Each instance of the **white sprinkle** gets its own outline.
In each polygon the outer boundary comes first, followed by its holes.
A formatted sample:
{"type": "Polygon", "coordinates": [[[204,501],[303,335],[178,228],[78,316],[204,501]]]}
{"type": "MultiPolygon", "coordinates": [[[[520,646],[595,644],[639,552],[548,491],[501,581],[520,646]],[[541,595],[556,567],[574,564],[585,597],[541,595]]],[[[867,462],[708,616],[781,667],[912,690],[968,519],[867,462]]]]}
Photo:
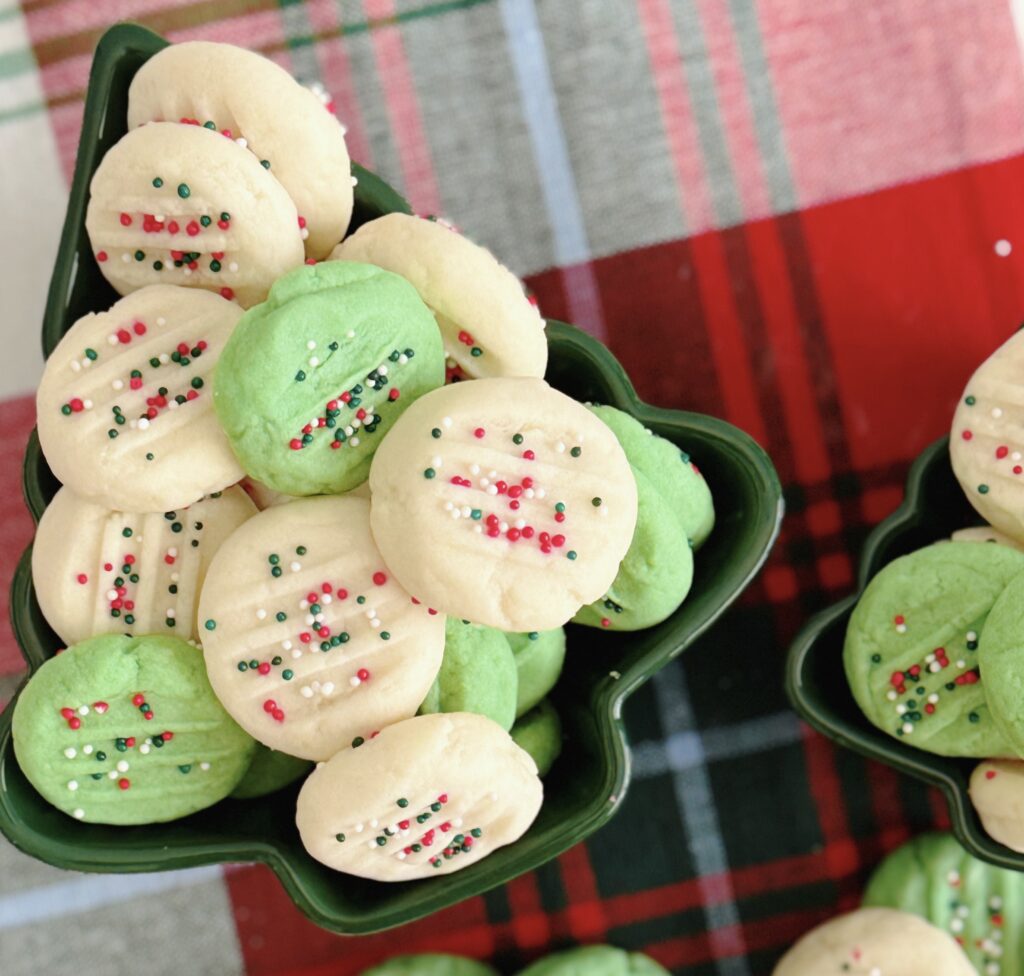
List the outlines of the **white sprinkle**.
{"type": "MultiPolygon", "coordinates": [[[[163,317],[158,317],[156,321],[157,326],[164,326],[166,323],[166,319],[163,317]]],[[[156,218],[162,222],[163,220],[163,216],[156,218]]]]}
{"type": "Polygon", "coordinates": [[[77,754],[76,748],[69,747],[64,750],[64,755],[69,759],[73,759],[77,754]]]}
{"type": "Polygon", "coordinates": [[[452,502],[447,502],[445,505],[445,510],[451,512],[454,508],[454,506],[452,502]]]}
{"type": "Polygon", "coordinates": [[[116,769],[120,772],[126,772],[130,769],[129,764],[126,760],[122,760],[117,763],[116,769]]]}
{"type": "Polygon", "coordinates": [[[89,714],[89,707],[85,705],[81,705],[77,710],[79,715],[84,717],[89,714]]]}
{"type": "Polygon", "coordinates": [[[359,438],[354,436],[355,437],[350,438],[349,443],[350,447],[355,447],[359,446],[360,442],[359,438]]]}
{"type": "Polygon", "coordinates": [[[210,768],[210,762],[203,762],[199,764],[202,771],[208,771],[210,768]]]}
{"type": "Polygon", "coordinates": [[[164,353],[159,355],[159,361],[163,364],[167,364],[170,360],[170,354],[164,353]]]}
{"type": "Polygon", "coordinates": [[[542,488],[535,489],[535,497],[538,499],[543,499],[546,495],[546,490],[542,488]]]}
{"type": "Polygon", "coordinates": [[[303,686],[300,690],[300,694],[306,699],[312,698],[313,694],[313,690],[308,686],[303,686]]]}
{"type": "Polygon", "coordinates": [[[480,470],[479,465],[474,463],[470,469],[470,473],[475,476],[479,474],[480,470]]]}
{"type": "Polygon", "coordinates": [[[370,626],[375,629],[380,628],[382,622],[378,618],[374,618],[370,620],[370,626]]]}
{"type": "Polygon", "coordinates": [[[356,676],[352,676],[349,680],[350,685],[354,688],[359,686],[361,684],[361,680],[356,676]]]}
{"type": "Polygon", "coordinates": [[[322,686],[321,690],[324,695],[328,696],[332,694],[335,689],[335,684],[330,681],[326,681],[322,686]]]}
{"type": "Polygon", "coordinates": [[[299,606],[301,610],[307,609],[310,605],[307,600],[304,599],[300,601],[299,606]]]}
{"type": "Polygon", "coordinates": [[[84,816],[84,810],[80,808],[76,808],[73,812],[73,816],[77,819],[81,820],[84,816]]]}
{"type": "Polygon", "coordinates": [[[489,485],[486,490],[487,494],[492,496],[497,495],[497,487],[494,485],[489,485]]]}
{"type": "Polygon", "coordinates": [[[499,473],[495,470],[491,470],[489,473],[489,477],[492,479],[496,479],[499,473]]]}
{"type": "Polygon", "coordinates": [[[151,747],[147,744],[144,744],[139,747],[140,754],[144,755],[148,755],[151,747]]]}
{"type": "Polygon", "coordinates": [[[995,910],[999,910],[1002,906],[1002,900],[1000,896],[992,896],[989,900],[989,907],[995,910]]]}
{"type": "Polygon", "coordinates": [[[535,493],[533,488],[529,488],[524,491],[524,496],[529,499],[534,498],[535,493]]]}
{"type": "Polygon", "coordinates": [[[183,272],[186,277],[191,276],[192,272],[191,268],[185,267],[183,270],[183,272]]]}
{"type": "Polygon", "coordinates": [[[520,530],[524,528],[526,524],[525,519],[521,518],[517,518],[513,524],[515,528],[520,530]]]}
{"type": "Polygon", "coordinates": [[[402,365],[407,364],[408,358],[406,354],[402,353],[398,359],[398,363],[402,365]]]}
{"type": "Polygon", "coordinates": [[[950,920],[949,926],[952,933],[958,933],[962,932],[964,925],[963,921],[960,917],[955,917],[950,920]]]}
{"type": "Polygon", "coordinates": [[[148,429],[150,422],[148,418],[140,418],[138,421],[138,428],[142,430],[148,429]]]}
{"type": "Polygon", "coordinates": [[[351,426],[345,426],[344,432],[346,436],[351,437],[354,432],[354,428],[351,426]]]}
{"type": "Polygon", "coordinates": [[[968,917],[970,912],[969,908],[965,905],[962,905],[957,908],[957,915],[962,918],[968,917]]]}
{"type": "Polygon", "coordinates": [[[229,263],[229,271],[234,272],[238,271],[238,263],[233,261],[229,263]]]}
{"type": "Polygon", "coordinates": [[[490,484],[490,480],[485,477],[480,480],[480,486],[486,488],[490,484]]]}
{"type": "Polygon", "coordinates": [[[292,572],[298,572],[301,568],[301,564],[296,561],[290,562],[290,568],[292,572]]]}
{"type": "Polygon", "coordinates": [[[355,337],[355,331],[353,330],[349,330],[346,334],[346,338],[347,338],[351,339],[355,337]]]}
{"type": "Polygon", "coordinates": [[[169,619],[176,619],[176,611],[172,608],[168,608],[165,613],[165,616],[169,619]]]}
{"type": "Polygon", "coordinates": [[[958,668],[962,669],[966,666],[966,662],[965,661],[961,659],[956,662],[958,668]]]}
{"type": "Polygon", "coordinates": [[[461,517],[468,518],[472,515],[472,510],[470,506],[464,505],[460,510],[461,517]]]}
{"type": "Polygon", "coordinates": [[[84,409],[88,410],[92,409],[94,405],[92,399],[85,399],[83,402],[84,409]]]}
{"type": "Polygon", "coordinates": [[[306,345],[307,349],[311,351],[315,349],[317,344],[314,340],[309,340],[306,345]]]}
{"type": "Polygon", "coordinates": [[[435,468],[439,468],[443,465],[443,461],[441,457],[435,455],[432,459],[432,464],[435,468]]]}
{"type": "Polygon", "coordinates": [[[131,259],[128,253],[126,252],[122,254],[122,261],[125,263],[129,263],[131,259]]]}
{"type": "Polygon", "coordinates": [[[387,365],[383,364],[377,368],[378,374],[381,376],[388,376],[388,369],[387,365]]]}
{"type": "Polygon", "coordinates": [[[482,534],[484,528],[479,523],[475,523],[473,527],[475,532],[478,534],[482,534]]]}
{"type": "Polygon", "coordinates": [[[556,445],[556,451],[559,453],[564,453],[566,449],[566,445],[560,441],[556,445]]]}
{"type": "Polygon", "coordinates": [[[362,421],[357,417],[352,420],[351,425],[354,429],[358,428],[362,425],[362,421]]]}
{"type": "Polygon", "coordinates": [[[966,640],[969,642],[973,642],[977,640],[977,633],[973,631],[969,631],[966,635],[966,640]]]}
{"type": "Polygon", "coordinates": [[[895,627],[897,632],[901,634],[906,632],[907,628],[906,624],[900,624],[895,627]]]}
{"type": "Polygon", "coordinates": [[[234,140],[238,145],[244,149],[248,147],[247,139],[243,137],[239,137],[234,140]]]}
{"type": "Polygon", "coordinates": [[[931,673],[937,673],[941,668],[941,664],[937,661],[928,666],[931,673]]]}
{"type": "Polygon", "coordinates": [[[501,532],[503,533],[507,532],[509,526],[506,521],[501,521],[499,527],[501,532]]]}
{"type": "Polygon", "coordinates": [[[108,774],[108,778],[112,780],[117,778],[117,774],[116,770],[111,770],[108,774]]]}
{"type": "Polygon", "coordinates": [[[94,750],[92,744],[88,744],[82,748],[83,754],[87,755],[91,755],[94,750]]]}
{"type": "Polygon", "coordinates": [[[406,855],[404,851],[400,851],[396,853],[397,860],[403,861],[406,859],[406,855]]]}
{"type": "Polygon", "coordinates": [[[169,410],[176,410],[180,404],[175,400],[169,400],[167,405],[169,410]]]}
{"type": "Polygon", "coordinates": [[[914,728],[912,723],[908,722],[903,724],[902,731],[907,735],[912,734],[914,728]]]}
{"type": "Polygon", "coordinates": [[[256,616],[258,620],[262,620],[266,618],[267,614],[266,610],[263,608],[259,608],[256,612],[256,616]]]}
{"type": "Polygon", "coordinates": [[[354,829],[356,833],[360,833],[363,831],[364,827],[365,826],[361,823],[357,823],[354,829]]]}
{"type": "Polygon", "coordinates": [[[901,703],[897,706],[896,710],[897,714],[901,716],[905,714],[908,710],[906,705],[901,703]]]}
{"type": "Polygon", "coordinates": [[[379,825],[379,821],[376,819],[372,819],[370,822],[370,826],[372,829],[376,829],[379,825]]]}
{"type": "Polygon", "coordinates": [[[309,366],[315,368],[321,363],[318,357],[310,357],[309,361],[309,366]]]}
{"type": "Polygon", "coordinates": [[[314,620],[315,623],[319,623],[321,624],[325,622],[325,616],[322,612],[315,615],[314,620]]]}
{"type": "Polygon", "coordinates": [[[67,789],[73,792],[77,790],[79,785],[77,781],[72,780],[67,783],[67,789]]]}
{"type": "Polygon", "coordinates": [[[996,254],[1001,257],[1008,257],[1012,251],[1012,245],[1007,239],[1000,239],[995,243],[994,248],[996,254]]]}
{"type": "Polygon", "coordinates": [[[108,336],[108,344],[115,346],[118,344],[119,340],[115,333],[108,336]]]}
{"type": "Polygon", "coordinates": [[[889,701],[895,701],[898,696],[895,690],[888,691],[886,696],[889,701]]]}
{"type": "Polygon", "coordinates": [[[291,655],[293,659],[297,659],[301,657],[303,653],[302,650],[297,648],[297,649],[292,650],[291,655]]]}
{"type": "Polygon", "coordinates": [[[320,599],[321,604],[325,605],[329,605],[333,599],[330,594],[323,594],[320,599]]]}
{"type": "Polygon", "coordinates": [[[445,428],[451,428],[452,424],[452,419],[449,417],[445,417],[442,419],[442,423],[445,428]]]}
{"type": "Polygon", "coordinates": [[[939,697],[937,693],[933,693],[928,696],[927,701],[932,704],[938,703],[939,697]]]}
{"type": "Polygon", "coordinates": [[[991,410],[992,417],[996,419],[1000,419],[1003,413],[1001,408],[996,407],[991,410]]]}
{"type": "Polygon", "coordinates": [[[167,550],[167,554],[172,558],[176,558],[178,554],[178,551],[176,547],[171,547],[167,550]]]}
{"type": "MultiPolygon", "coordinates": [[[[72,371],[77,372],[81,370],[82,366],[80,362],[74,359],[70,364],[72,371]]],[[[85,361],[88,362],[88,360],[85,361]]]]}

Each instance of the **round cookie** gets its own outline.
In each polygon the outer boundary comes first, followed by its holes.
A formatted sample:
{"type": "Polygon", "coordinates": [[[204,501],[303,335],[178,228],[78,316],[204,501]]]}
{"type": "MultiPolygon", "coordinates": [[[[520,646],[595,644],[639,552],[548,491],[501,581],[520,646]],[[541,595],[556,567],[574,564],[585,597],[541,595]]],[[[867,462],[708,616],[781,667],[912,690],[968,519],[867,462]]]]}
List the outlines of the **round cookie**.
{"type": "Polygon", "coordinates": [[[533,758],[538,768],[538,776],[545,777],[562,750],[562,724],[557,712],[546,698],[530,711],[517,720],[510,733],[514,741],[533,758]]]}
{"type": "Polygon", "coordinates": [[[314,93],[269,59],[232,44],[192,41],[168,46],[145,62],[132,79],[128,94],[128,129],[153,121],[185,122],[219,131],[247,149],[284,188],[294,202],[304,231],[306,255],[322,260],[346,233],[353,206],[353,182],[343,126],[314,93]]]}
{"type": "Polygon", "coordinates": [[[504,634],[493,629],[465,623],[454,618],[448,618],[445,627],[445,643],[443,661],[433,687],[420,708],[421,715],[439,712],[470,712],[486,716],[506,730],[510,730],[516,717],[517,683],[516,661],[504,634]]]}
{"type": "Polygon", "coordinates": [[[388,566],[411,593],[442,612],[507,631],[545,630],[561,626],[583,605],[600,597],[610,586],[630,544],[637,515],[636,483],[620,446],[609,429],[581,405],[536,378],[496,378],[447,386],[420,398],[399,420],[376,454],[370,474],[372,532],[388,566]]]}
{"type": "Polygon", "coordinates": [[[16,759],[27,778],[49,803],[76,819],[106,824],[143,824],[173,820],[209,806],[228,795],[242,777],[251,760],[255,742],[234,723],[215,697],[208,681],[200,649],[175,637],[104,635],[80,643],[48,661],[34,673],[15,703],[13,734],[16,759]]]}
{"type": "Polygon", "coordinates": [[[969,787],[970,799],[986,832],[996,841],[1017,852],[1024,853],[1024,762],[1016,760],[985,760],[976,767],[971,776],[969,787]]]}
{"type": "Polygon", "coordinates": [[[32,576],[42,615],[66,645],[107,633],[175,635],[184,639],[197,639],[196,606],[206,571],[219,546],[242,523],[257,513],[254,505],[241,488],[231,487],[181,510],[145,514],[119,512],[82,499],[66,487],[59,490],[39,520],[32,551],[32,576]]]}
{"type": "Polygon", "coordinates": [[[367,479],[373,453],[401,414],[423,394],[443,384],[443,349],[435,321],[412,287],[400,277],[365,264],[328,262],[298,269],[275,282],[267,301],[244,315],[220,359],[213,394],[219,418],[246,472],[274,491],[296,495],[333,494],[351,490],[367,479]]]}
{"type": "Polygon", "coordinates": [[[514,654],[517,672],[517,690],[516,718],[520,717],[540,702],[556,684],[562,670],[566,647],[566,637],[564,629],[560,627],[552,630],[504,634],[514,654]]]}
{"type": "Polygon", "coordinates": [[[631,544],[612,584],[600,599],[582,608],[573,618],[573,622],[593,627],[629,631],[651,627],[665,620],[681,605],[692,585],[694,564],[691,544],[679,521],[674,518],[668,504],[649,479],[634,467],[638,499],[638,515],[631,544]]]}
{"type": "Polygon", "coordinates": [[[249,799],[263,796],[283,788],[311,771],[313,765],[310,761],[293,757],[281,752],[269,749],[258,742],[252,761],[244,776],[229,796],[235,799],[249,799]]]}
{"type": "Polygon", "coordinates": [[[978,976],[961,949],[951,936],[915,915],[887,908],[863,908],[824,922],[801,938],[777,964],[772,976],[917,976],[940,973],[944,976],[978,976]]]}
{"type": "Polygon", "coordinates": [[[132,512],[157,512],[184,507],[239,480],[243,473],[216,418],[210,386],[215,365],[242,312],[237,305],[207,292],[160,285],[145,288],[116,302],[107,312],[87,315],[73,325],[47,360],[36,396],[38,436],[43,453],[56,478],[83,497],[104,506],[132,512]]]}
{"type": "MultiPolygon", "coordinates": [[[[993,718],[1011,747],[1012,753],[990,751],[987,756],[1024,755],[1024,702],[1020,699],[1024,690],[1024,675],[1020,672],[1024,664],[1024,571],[1010,581],[993,605],[982,628],[978,653],[979,664],[985,679],[984,690],[993,718]]],[[[988,551],[1020,553],[1005,547],[989,545],[977,547],[988,551]]]]}
{"type": "Polygon", "coordinates": [[[520,972],[518,976],[668,976],[668,971],[648,956],[640,953],[633,953],[607,945],[595,945],[571,949],[546,956],[520,972]]]}
{"type": "Polygon", "coordinates": [[[954,414],[950,438],[950,458],[954,472],[972,505],[987,522],[1010,537],[1024,542],[1024,439],[1021,435],[1021,426],[1024,421],[1024,406],[1019,395],[1020,378],[1024,369],[1024,333],[1018,331],[981,364],[968,382],[954,414]]]}
{"type": "Polygon", "coordinates": [[[360,976],[498,976],[497,971],[488,965],[468,958],[451,955],[433,953],[399,956],[364,971],[360,976]]]}
{"type": "Polygon", "coordinates": [[[954,937],[979,973],[994,976],[1024,972],[1024,915],[1024,878],[1019,873],[995,867],[970,856],[950,833],[930,833],[918,836],[889,855],[873,873],[864,895],[864,906],[897,909],[919,915],[954,937]]]}
{"type": "Polygon", "coordinates": [[[279,182],[261,166],[257,158],[230,139],[203,127],[156,121],[130,130],[103,158],[92,178],[85,223],[97,265],[110,283],[122,296],[150,284],[172,284],[212,290],[247,307],[263,300],[273,281],[287,270],[303,263],[303,244],[295,205],[279,182]]]}
{"type": "Polygon", "coordinates": [[[648,478],[667,503],[695,548],[699,548],[713,529],[715,517],[712,495],[705,479],[687,453],[667,439],[654,434],[633,417],[621,410],[605,405],[589,405],[590,409],[612,430],[626,454],[630,464],[648,478]]]}
{"type": "Polygon", "coordinates": [[[361,261],[381,267],[407,278],[434,314],[444,341],[447,381],[502,376],[544,377],[548,354],[544,320],[527,296],[520,281],[486,249],[473,243],[443,222],[394,212],[365,224],[333,250],[331,259],[361,261]]]}
{"type": "Polygon", "coordinates": [[[951,541],[992,543],[1010,546],[1020,551],[1024,551],[1024,543],[1019,542],[989,526],[973,526],[954,531],[951,536],[951,541]]]}
{"type": "Polygon", "coordinates": [[[496,849],[517,840],[533,822],[541,806],[543,790],[534,762],[497,724],[482,716],[464,713],[419,716],[390,726],[357,748],[343,750],[315,769],[303,786],[298,799],[296,820],[303,845],[313,857],[335,870],[379,881],[403,881],[451,873],[472,865],[496,849]]]}
{"type": "Polygon", "coordinates": [[[199,618],[210,681],[230,714],[262,744],[300,758],[325,760],[354,741],[414,714],[440,669],[444,644],[444,617],[415,604],[386,567],[369,534],[369,504],[365,499],[326,497],[299,500],[264,511],[245,523],[223,544],[210,565],[200,599],[199,618]]]}
{"type": "Polygon", "coordinates": [[[852,693],[868,719],[881,730],[913,746],[942,755],[983,757],[1015,754],[986,699],[993,687],[992,676],[982,661],[978,640],[990,610],[1011,579],[1024,569],[1024,554],[1006,547],[943,541],[888,563],[869,583],[850,619],[844,646],[844,665],[852,693]]]}

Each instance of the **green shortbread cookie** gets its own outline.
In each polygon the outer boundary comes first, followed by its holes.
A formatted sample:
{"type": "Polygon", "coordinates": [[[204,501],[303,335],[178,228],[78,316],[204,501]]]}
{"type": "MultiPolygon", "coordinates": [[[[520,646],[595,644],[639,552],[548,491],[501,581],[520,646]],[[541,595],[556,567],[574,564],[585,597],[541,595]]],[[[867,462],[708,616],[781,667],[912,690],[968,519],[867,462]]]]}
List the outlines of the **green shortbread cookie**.
{"type": "Polygon", "coordinates": [[[465,957],[443,954],[416,954],[396,957],[364,971],[360,976],[498,976],[497,971],[488,965],[465,957]]]}
{"type": "Polygon", "coordinates": [[[471,712],[489,717],[508,732],[516,718],[517,680],[516,663],[507,639],[501,631],[468,623],[450,617],[446,620],[444,657],[437,679],[420,708],[420,714],[471,712]]]}
{"type": "Polygon", "coordinates": [[[504,633],[515,658],[518,677],[516,716],[518,718],[534,707],[554,687],[561,673],[565,657],[566,639],[564,628],[558,628],[553,630],[524,633],[504,633]]]}
{"type": "Polygon", "coordinates": [[[562,726],[557,711],[546,699],[516,721],[511,730],[512,739],[533,758],[538,768],[538,775],[543,777],[548,773],[562,749],[562,726]]]}
{"type": "Polygon", "coordinates": [[[950,933],[960,944],[968,958],[982,976],[1009,976],[1024,973],[1024,876],[1017,872],[996,867],[970,856],[950,833],[930,833],[916,837],[888,856],[873,873],[864,895],[863,906],[899,909],[922,917],[937,927],[950,933]]]}
{"type": "MultiPolygon", "coordinates": [[[[985,693],[994,719],[1016,755],[1024,756],[1024,572],[1009,583],[995,602],[980,632],[979,661],[985,680],[985,693]]],[[[985,546],[981,548],[1003,550],[1003,546],[985,546]]]]}
{"type": "Polygon", "coordinates": [[[249,799],[266,795],[283,788],[312,770],[314,763],[258,744],[247,772],[229,796],[236,799],[249,799]]]}
{"type": "Polygon", "coordinates": [[[231,793],[250,765],[255,743],[229,716],[211,691],[201,649],[174,637],[106,635],[85,640],[46,662],[32,677],[18,699],[12,723],[16,759],[27,778],[46,800],[76,819],[107,824],[142,824],[173,820],[209,806],[231,793]]]}
{"type": "Polygon", "coordinates": [[[370,265],[339,261],[298,268],[276,280],[266,301],[250,309],[238,323],[219,360],[214,380],[214,398],[218,416],[234,451],[247,473],[277,492],[295,495],[329,494],[347,491],[366,481],[374,451],[397,418],[417,397],[444,384],[444,350],[436,321],[413,287],[401,277],[370,265]]]}
{"type": "Polygon", "coordinates": [[[536,962],[520,972],[518,976],[669,976],[668,971],[644,954],[631,952],[605,945],[598,945],[571,949],[550,955],[536,962]]]}
{"type": "Polygon", "coordinates": [[[638,515],[629,549],[610,588],[602,598],[580,609],[572,619],[575,623],[615,630],[633,631],[656,625],[672,614],[688,593],[693,579],[693,550],[679,522],[672,514],[669,504],[647,477],[634,467],[633,472],[638,490],[638,515]]]}
{"type": "Polygon", "coordinates": [[[668,503],[695,548],[699,548],[713,529],[715,517],[711,492],[704,478],[687,454],[669,440],[656,435],[627,413],[610,406],[591,405],[590,409],[612,430],[633,466],[647,477],[668,503]]]}
{"type": "Polygon", "coordinates": [[[992,679],[986,667],[979,668],[979,636],[989,612],[1011,579],[1024,569],[1024,554],[1008,547],[944,541],[892,561],[871,580],[849,620],[844,649],[844,666],[853,696],[869,720],[880,729],[906,743],[940,755],[978,757],[1012,756],[1016,752],[1000,730],[985,699],[992,679]]]}

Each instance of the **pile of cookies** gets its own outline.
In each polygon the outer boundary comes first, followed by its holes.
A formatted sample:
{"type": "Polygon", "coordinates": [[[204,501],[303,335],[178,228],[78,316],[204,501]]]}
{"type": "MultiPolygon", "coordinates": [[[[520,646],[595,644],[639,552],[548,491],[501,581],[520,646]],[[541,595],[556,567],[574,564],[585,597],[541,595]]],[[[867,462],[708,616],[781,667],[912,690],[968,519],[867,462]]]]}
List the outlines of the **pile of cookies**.
{"type": "Polygon", "coordinates": [[[872,579],[851,616],[844,648],[845,672],[858,705],[873,724],[906,744],[941,755],[986,759],[971,776],[971,798],[990,836],[1016,850],[1024,851],[1024,646],[1024,440],[1021,429],[1024,358],[1024,332],[1017,332],[977,369],[960,398],[951,430],[950,453],[954,473],[975,510],[990,524],[956,531],[950,541],[939,542],[893,561],[872,579]]]}
{"type": "Polygon", "coordinates": [[[28,779],[49,802],[79,821],[136,825],[181,817],[230,796],[255,797],[305,776],[297,804],[297,825],[306,850],[332,868],[381,881],[404,880],[456,871],[523,835],[542,806],[541,780],[562,747],[559,718],[547,698],[563,667],[566,623],[630,631],[662,622],[681,604],[693,580],[693,552],[713,529],[714,511],[709,488],[687,455],[615,408],[576,402],[547,385],[545,323],[517,279],[490,254],[440,220],[393,214],[367,223],[346,238],[354,198],[343,128],[320,99],[270,62],[235,47],[197,42],[168,47],[141,67],[129,88],[128,133],[107,153],[93,177],[86,225],[98,267],[123,298],[72,325],[47,362],[37,399],[39,444],[62,486],[38,525],[31,566],[40,608],[68,649],[37,670],[16,702],[15,754],[28,779]]]}

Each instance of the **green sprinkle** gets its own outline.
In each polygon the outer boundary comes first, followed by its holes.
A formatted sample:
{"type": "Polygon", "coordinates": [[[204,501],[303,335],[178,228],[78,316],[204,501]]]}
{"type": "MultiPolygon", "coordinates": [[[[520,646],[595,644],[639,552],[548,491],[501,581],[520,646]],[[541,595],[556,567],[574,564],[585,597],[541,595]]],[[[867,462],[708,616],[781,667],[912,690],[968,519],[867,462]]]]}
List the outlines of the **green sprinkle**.
{"type": "Polygon", "coordinates": [[[295,376],[295,381],[301,382],[306,379],[306,373],[300,369],[295,376]]]}
{"type": "Polygon", "coordinates": [[[307,554],[307,548],[301,545],[296,548],[296,552],[298,556],[303,556],[307,554]]]}
{"type": "Polygon", "coordinates": [[[276,614],[276,620],[279,622],[284,622],[287,618],[286,613],[282,611],[276,614]]]}
{"type": "Polygon", "coordinates": [[[364,744],[365,740],[361,737],[356,737],[352,742],[352,747],[357,748],[364,744]]]}
{"type": "Polygon", "coordinates": [[[221,264],[219,260],[212,259],[209,266],[211,271],[215,272],[219,272],[221,269],[221,264]]]}
{"type": "Polygon", "coordinates": [[[260,160],[260,164],[266,169],[269,170],[271,167],[269,160],[264,159],[260,160]]]}
{"type": "Polygon", "coordinates": [[[230,214],[227,212],[223,212],[219,215],[221,220],[226,222],[230,220],[230,214]]]}
{"type": "Polygon", "coordinates": [[[172,532],[176,533],[180,533],[182,530],[182,524],[179,522],[173,522],[171,526],[172,532]]]}
{"type": "Polygon", "coordinates": [[[971,712],[968,716],[969,720],[972,724],[976,724],[980,722],[980,718],[979,714],[975,712],[971,712]]]}
{"type": "Polygon", "coordinates": [[[240,672],[244,672],[248,670],[248,665],[243,661],[238,663],[237,668],[240,672]]]}
{"type": "Polygon", "coordinates": [[[574,550],[569,550],[566,554],[568,559],[573,561],[577,559],[577,552],[574,550]]]}
{"type": "Polygon", "coordinates": [[[191,770],[192,767],[191,764],[178,765],[179,771],[183,774],[188,774],[191,770]]]}
{"type": "Polygon", "coordinates": [[[271,554],[268,558],[269,563],[272,565],[278,565],[280,560],[278,554],[271,554]]]}
{"type": "Polygon", "coordinates": [[[361,605],[365,604],[366,600],[365,596],[364,595],[360,595],[356,597],[357,603],[357,604],[361,605]]]}
{"type": "Polygon", "coordinates": [[[473,828],[470,832],[474,838],[479,838],[482,834],[482,828],[473,828]]]}
{"type": "Polygon", "coordinates": [[[145,253],[141,250],[137,250],[134,252],[134,256],[137,262],[143,261],[145,257],[145,253]]]}
{"type": "Polygon", "coordinates": [[[158,177],[153,179],[152,184],[155,188],[161,188],[163,184],[162,178],[158,177]]]}
{"type": "Polygon", "coordinates": [[[555,511],[559,513],[564,513],[566,507],[563,502],[558,502],[555,506],[555,511]]]}
{"type": "Polygon", "coordinates": [[[279,666],[282,662],[282,658],[279,656],[274,656],[271,661],[272,665],[279,666]]]}
{"type": "Polygon", "coordinates": [[[340,634],[336,635],[338,639],[339,644],[347,643],[350,639],[350,635],[346,632],[341,632],[340,634]]]}
{"type": "Polygon", "coordinates": [[[291,680],[294,675],[293,671],[290,669],[286,669],[282,672],[282,676],[284,680],[291,680]]]}
{"type": "Polygon", "coordinates": [[[989,493],[989,486],[986,484],[978,484],[978,492],[983,495],[989,493]]]}
{"type": "Polygon", "coordinates": [[[94,361],[98,358],[98,355],[94,349],[90,348],[85,348],[85,355],[89,360],[94,361]]]}
{"type": "Polygon", "coordinates": [[[580,447],[576,446],[571,449],[570,453],[572,457],[577,458],[581,455],[582,451],[580,447]]]}
{"type": "Polygon", "coordinates": [[[154,270],[159,271],[163,270],[163,262],[159,260],[153,261],[153,266],[154,270]]]}
{"type": "Polygon", "coordinates": [[[478,357],[482,355],[483,351],[480,347],[471,347],[471,355],[474,357],[478,357]]]}
{"type": "Polygon", "coordinates": [[[482,516],[482,510],[478,509],[472,509],[471,514],[471,518],[474,520],[480,520],[482,516]]]}
{"type": "Polygon", "coordinates": [[[205,622],[205,630],[212,631],[216,629],[216,621],[212,619],[207,619],[205,622]]]}
{"type": "Polygon", "coordinates": [[[429,467],[424,470],[423,474],[425,478],[429,480],[434,478],[436,476],[436,472],[433,468],[429,467]]]}
{"type": "Polygon", "coordinates": [[[442,435],[441,429],[435,427],[431,430],[431,434],[434,439],[439,439],[442,435]]]}
{"type": "Polygon", "coordinates": [[[207,227],[211,225],[212,219],[208,215],[204,215],[200,217],[200,223],[203,227],[207,227]]]}
{"type": "Polygon", "coordinates": [[[882,658],[880,654],[876,653],[871,656],[872,662],[876,664],[881,662],[882,658]]]}
{"type": "Polygon", "coordinates": [[[442,804],[436,802],[430,805],[430,809],[434,812],[440,812],[442,804]]]}
{"type": "Polygon", "coordinates": [[[391,635],[388,631],[381,631],[380,638],[385,641],[389,640],[391,635]]]}
{"type": "Polygon", "coordinates": [[[203,126],[208,129],[216,129],[216,123],[211,120],[206,121],[203,126]]]}
{"type": "Polygon", "coordinates": [[[173,595],[176,595],[178,592],[178,588],[177,584],[171,584],[168,588],[168,592],[173,595]]]}
{"type": "Polygon", "coordinates": [[[177,188],[177,192],[180,198],[184,199],[189,197],[191,192],[189,186],[184,183],[180,183],[177,188]]]}
{"type": "Polygon", "coordinates": [[[408,799],[404,798],[397,799],[397,806],[404,809],[404,808],[408,807],[409,803],[408,799]]]}
{"type": "Polygon", "coordinates": [[[132,536],[133,532],[131,528],[125,528],[122,532],[123,537],[128,538],[132,536]]]}
{"type": "Polygon", "coordinates": [[[387,839],[381,835],[376,838],[376,842],[378,846],[385,846],[387,843],[387,839]]]}
{"type": "Polygon", "coordinates": [[[175,622],[174,618],[169,617],[165,619],[165,625],[169,627],[175,627],[175,622]]]}
{"type": "Polygon", "coordinates": [[[512,438],[514,444],[519,445],[523,443],[524,439],[522,434],[516,433],[512,438]]]}
{"type": "Polygon", "coordinates": [[[976,402],[976,398],[972,395],[968,395],[965,399],[965,403],[969,406],[973,406],[976,402]]]}
{"type": "Polygon", "coordinates": [[[278,578],[282,575],[282,570],[280,566],[274,566],[271,571],[273,577],[278,578]]]}
{"type": "Polygon", "coordinates": [[[337,842],[341,843],[345,842],[346,837],[344,833],[339,833],[335,835],[335,837],[337,842]]]}
{"type": "Polygon", "coordinates": [[[602,499],[599,497],[593,497],[592,500],[592,505],[595,507],[600,507],[602,503],[602,499]]]}
{"type": "Polygon", "coordinates": [[[107,757],[105,752],[100,751],[96,753],[96,757],[97,761],[105,761],[107,757]]]}
{"type": "Polygon", "coordinates": [[[61,407],[61,411],[63,415],[67,416],[72,413],[72,408],[67,403],[61,407]]]}

